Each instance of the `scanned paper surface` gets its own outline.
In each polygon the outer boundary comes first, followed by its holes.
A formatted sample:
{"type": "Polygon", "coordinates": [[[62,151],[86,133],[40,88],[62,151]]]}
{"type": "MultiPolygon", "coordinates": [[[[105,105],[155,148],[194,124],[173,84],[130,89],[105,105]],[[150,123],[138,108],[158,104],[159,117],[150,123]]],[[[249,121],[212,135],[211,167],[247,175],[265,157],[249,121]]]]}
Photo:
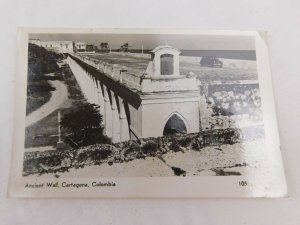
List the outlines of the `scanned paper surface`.
{"type": "Polygon", "coordinates": [[[276,197],[285,196],[287,192],[281,158],[272,90],[267,46],[265,33],[253,31],[149,30],[92,29],[20,29],[18,42],[19,54],[17,81],[15,128],[11,176],[8,195],[12,197],[276,197]]]}

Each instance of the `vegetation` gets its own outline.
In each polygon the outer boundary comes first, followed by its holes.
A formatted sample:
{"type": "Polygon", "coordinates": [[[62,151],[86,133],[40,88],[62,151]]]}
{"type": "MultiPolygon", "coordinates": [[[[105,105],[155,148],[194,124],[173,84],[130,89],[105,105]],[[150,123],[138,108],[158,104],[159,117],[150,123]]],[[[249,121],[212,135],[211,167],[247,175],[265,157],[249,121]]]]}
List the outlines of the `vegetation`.
{"type": "MultiPolygon", "coordinates": [[[[140,140],[130,141],[113,144],[95,144],[78,148],[79,149],[67,149],[63,151],[26,152],[24,158],[23,175],[49,173],[62,172],[71,168],[78,168],[83,167],[86,165],[99,165],[105,163],[109,164],[127,162],[136,159],[144,159],[147,157],[157,157],[163,161],[162,155],[168,152],[186,151],[191,150],[196,151],[200,151],[207,146],[215,146],[215,149],[219,149],[219,145],[230,145],[248,140],[253,140],[264,136],[263,128],[254,130],[250,128],[242,131],[236,129],[232,129],[205,131],[193,134],[183,134],[166,136],[155,138],[148,138],[140,140]]],[[[185,175],[185,171],[176,167],[171,167],[175,175],[185,175]]],[[[233,165],[236,166],[245,166],[244,164],[242,165],[233,165]]]]}
{"type": "Polygon", "coordinates": [[[142,147],[142,150],[144,154],[148,154],[152,152],[156,152],[154,151],[159,147],[158,143],[152,140],[149,140],[149,141],[145,143],[142,147]]]}
{"type": "Polygon", "coordinates": [[[99,112],[99,107],[94,104],[86,103],[75,110],[65,114],[61,122],[62,127],[66,129],[72,133],[69,135],[67,141],[70,145],[74,147],[78,147],[90,145],[98,143],[108,143],[111,141],[103,133],[103,127],[101,126],[102,120],[102,116],[99,112]]]}
{"type": "Polygon", "coordinates": [[[28,50],[28,71],[29,69],[28,80],[32,81],[36,79],[43,79],[43,75],[44,76],[49,73],[53,73],[57,71],[59,68],[57,64],[57,61],[63,59],[63,55],[62,54],[58,54],[52,51],[49,51],[42,47],[40,47],[34,44],[29,43],[28,50]]]}
{"type": "Polygon", "coordinates": [[[109,47],[109,46],[108,42],[101,42],[100,45],[101,50],[108,49],[109,47]]]}
{"type": "Polygon", "coordinates": [[[49,100],[51,96],[51,91],[55,90],[46,80],[62,79],[55,76],[47,76],[47,74],[52,73],[58,72],[59,68],[56,62],[64,57],[63,56],[54,52],[48,51],[46,49],[33,44],[29,44],[28,49],[28,78],[27,95],[26,114],[30,113],[38,108],[49,100]]]}
{"type": "MultiPolygon", "coordinates": [[[[58,140],[57,136],[57,111],[55,111],[38,122],[26,128],[25,143],[26,148],[32,147],[51,146],[56,146],[57,140],[58,140]],[[44,128],[47,127],[47,129],[44,128]]],[[[86,102],[78,84],[77,83],[75,78],[67,64],[65,64],[56,72],[64,81],[67,87],[68,91],[68,98],[63,108],[60,109],[62,117],[66,114],[70,112],[74,109],[86,104],[86,102]]],[[[32,98],[33,104],[39,99],[37,98],[32,98]]],[[[62,129],[63,137],[66,131],[62,129]]],[[[43,80],[44,83],[48,84],[47,80],[43,80]]],[[[41,84],[41,81],[38,83],[41,84]]]]}
{"type": "Polygon", "coordinates": [[[129,46],[130,48],[129,43],[123,43],[125,44],[121,45],[120,50],[122,52],[128,52],[129,46]]]}
{"type": "Polygon", "coordinates": [[[91,52],[95,50],[94,45],[90,44],[87,44],[86,46],[86,50],[87,52],[91,52]]]}

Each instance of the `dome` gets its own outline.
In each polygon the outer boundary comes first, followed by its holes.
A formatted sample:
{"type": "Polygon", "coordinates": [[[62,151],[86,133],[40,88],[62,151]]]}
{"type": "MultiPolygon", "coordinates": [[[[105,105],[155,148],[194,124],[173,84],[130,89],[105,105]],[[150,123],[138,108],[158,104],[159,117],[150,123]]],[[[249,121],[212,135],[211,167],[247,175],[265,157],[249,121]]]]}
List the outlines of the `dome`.
{"type": "Polygon", "coordinates": [[[167,51],[169,49],[177,51],[180,53],[180,50],[172,46],[168,45],[162,45],[158,46],[151,51],[153,53],[154,53],[160,50],[166,50],[167,51]]]}

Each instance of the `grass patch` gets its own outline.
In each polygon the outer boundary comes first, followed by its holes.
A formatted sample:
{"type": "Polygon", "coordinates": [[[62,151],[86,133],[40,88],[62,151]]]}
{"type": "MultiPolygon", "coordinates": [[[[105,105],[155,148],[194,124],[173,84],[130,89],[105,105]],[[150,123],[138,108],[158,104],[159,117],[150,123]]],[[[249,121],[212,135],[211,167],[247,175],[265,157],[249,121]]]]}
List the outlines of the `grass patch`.
{"type": "MultiPolygon", "coordinates": [[[[25,148],[33,147],[52,146],[56,146],[58,139],[57,135],[58,131],[58,125],[57,110],[52,113],[38,122],[33,124],[25,129],[25,148]]],[[[68,101],[63,108],[59,109],[62,117],[66,114],[70,113],[74,108],[82,107],[81,106],[87,103],[86,102],[76,81],[68,65],[64,65],[59,71],[60,75],[59,76],[63,78],[68,88],[68,101]]],[[[31,91],[31,94],[26,97],[31,103],[27,102],[27,106],[32,112],[50,99],[47,100],[45,98],[41,98],[40,102],[37,100],[40,93],[41,93],[50,98],[51,93],[46,91],[47,87],[47,83],[51,87],[46,80],[40,80],[31,91]],[[37,91],[36,88],[40,89],[39,84],[43,84],[43,88],[39,90],[46,90],[44,91],[37,91]],[[32,98],[29,96],[37,96],[36,98],[32,98]]],[[[66,134],[66,130],[62,129],[62,135],[66,134]]]]}

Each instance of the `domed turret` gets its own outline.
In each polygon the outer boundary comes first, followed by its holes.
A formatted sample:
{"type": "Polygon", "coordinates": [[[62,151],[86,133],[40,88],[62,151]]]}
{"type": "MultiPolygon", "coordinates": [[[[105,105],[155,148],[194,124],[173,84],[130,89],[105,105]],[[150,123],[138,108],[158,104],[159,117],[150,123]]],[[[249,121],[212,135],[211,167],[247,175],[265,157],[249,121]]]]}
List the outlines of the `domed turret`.
{"type": "Polygon", "coordinates": [[[151,61],[148,66],[147,71],[147,72],[151,77],[164,76],[168,76],[179,75],[179,60],[180,50],[168,45],[162,45],[157,47],[151,51],[151,61]]]}

